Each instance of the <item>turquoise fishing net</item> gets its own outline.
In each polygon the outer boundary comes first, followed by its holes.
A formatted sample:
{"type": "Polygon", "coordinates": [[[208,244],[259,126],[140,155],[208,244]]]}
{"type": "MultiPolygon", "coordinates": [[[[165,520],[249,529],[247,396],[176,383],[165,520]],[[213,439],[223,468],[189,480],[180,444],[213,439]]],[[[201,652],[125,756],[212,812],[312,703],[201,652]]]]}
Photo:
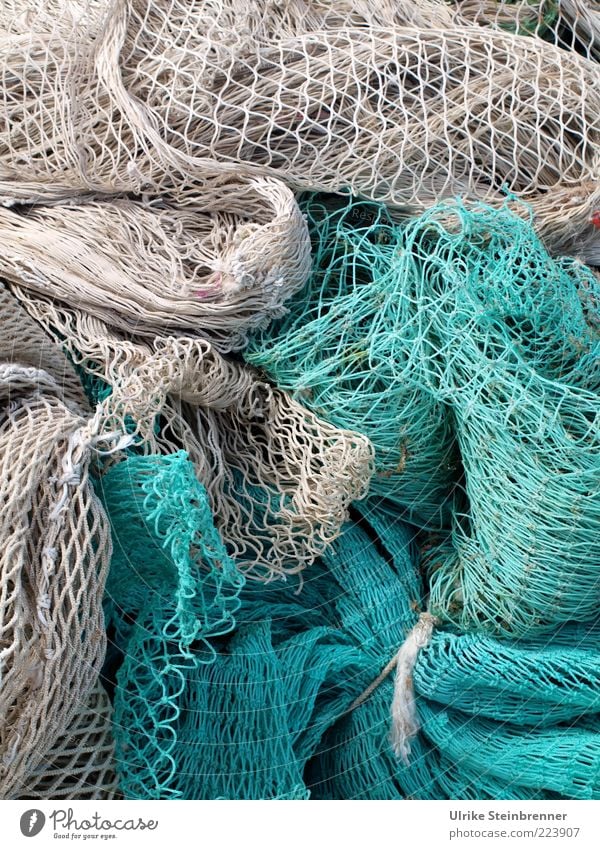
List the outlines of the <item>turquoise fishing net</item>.
{"type": "Polygon", "coordinates": [[[431,390],[427,376],[427,362],[435,352],[426,334],[428,320],[417,298],[417,279],[401,277],[401,231],[391,223],[384,206],[310,196],[300,203],[309,223],[313,252],[313,274],[306,287],[288,303],[288,315],[256,336],[245,353],[246,360],[259,368],[311,410],[336,425],[368,435],[376,450],[376,471],[369,490],[374,496],[391,498],[408,519],[433,527],[444,526],[458,461],[448,413],[431,390]]]}
{"type": "Polygon", "coordinates": [[[401,226],[390,223],[383,209],[351,199],[333,204],[313,196],[303,201],[313,242],[315,270],[305,289],[291,300],[289,314],[256,337],[245,357],[327,420],[367,434],[374,444],[378,471],[369,494],[390,499],[408,519],[427,530],[448,523],[449,533],[429,537],[421,560],[430,577],[430,612],[463,629],[518,636],[540,633],[572,620],[587,621],[596,614],[600,593],[600,485],[600,389],[599,280],[580,262],[551,258],[527,221],[506,210],[447,202],[401,226]]]}
{"type": "Polygon", "coordinates": [[[599,387],[598,280],[582,264],[550,260],[532,229],[509,214],[482,209],[475,215],[457,206],[455,231],[433,220],[440,241],[435,246],[418,222],[406,229],[410,253],[429,251],[421,261],[426,270],[433,326],[444,341],[443,352],[435,364],[439,395],[453,410],[465,478],[466,506],[457,506],[452,538],[454,555],[442,546],[440,559],[430,556],[431,607],[466,630],[480,628],[520,635],[554,627],[564,621],[589,619],[596,615],[600,591],[600,538],[594,531],[600,519],[600,400],[599,387]]]}
{"type": "Polygon", "coordinates": [[[598,661],[597,631],[587,634],[579,643],[575,640],[563,647],[557,639],[539,646],[529,643],[506,643],[478,634],[457,635],[440,633],[421,654],[415,672],[415,687],[421,695],[438,703],[474,716],[482,716],[516,725],[537,727],[578,720],[584,715],[592,715],[600,712],[600,665],[598,661]]]}
{"type": "MultiPolygon", "coordinates": [[[[551,259],[527,223],[506,211],[448,203],[402,226],[391,221],[381,206],[311,196],[303,201],[315,249],[315,273],[282,320],[256,338],[247,358],[318,415],[338,426],[365,433],[374,443],[378,470],[367,501],[356,503],[342,533],[298,581],[245,582],[217,532],[206,493],[186,452],[144,456],[137,446],[98,477],[97,487],[111,522],[114,550],[105,603],[111,648],[106,674],[112,683],[120,790],[130,799],[535,799],[600,797],[600,624],[598,620],[599,398],[597,279],[577,261],[551,259]],[[412,676],[419,726],[406,764],[390,744],[390,710],[394,694],[394,674],[387,675],[359,706],[355,704],[388,665],[426,608],[441,620],[428,645],[420,650],[412,676]]],[[[240,474],[234,484],[250,510],[271,496],[240,474]]],[[[102,402],[104,390],[91,379],[89,395],[102,402]]],[[[169,420],[159,416],[156,427],[168,432],[169,420]]],[[[242,534],[236,550],[249,544],[242,534]]]]}
{"type": "Polygon", "coordinates": [[[111,524],[114,549],[106,591],[105,613],[113,644],[122,654],[114,692],[114,725],[118,771],[123,794],[133,798],[176,798],[181,795],[172,785],[178,762],[173,752],[179,743],[177,729],[182,694],[186,691],[188,678],[197,667],[211,663],[216,655],[213,640],[232,629],[243,577],[227,554],[214,526],[205,491],[196,479],[193,468],[184,452],[166,456],[131,456],[108,470],[99,480],[97,487],[111,524]]]}
{"type": "MultiPolygon", "coordinates": [[[[413,673],[421,731],[413,742],[409,765],[405,766],[394,756],[389,743],[389,709],[394,691],[391,676],[384,680],[365,703],[332,726],[324,736],[318,754],[310,761],[308,779],[313,798],[460,798],[469,799],[550,798],[557,794],[572,798],[596,798],[600,792],[600,744],[598,739],[600,700],[598,695],[599,655],[590,650],[598,625],[580,626],[580,638],[587,648],[579,649],[546,643],[542,649],[535,642],[504,642],[482,635],[462,635],[436,630],[429,646],[421,650],[413,673]],[[581,715],[587,716],[592,727],[579,724],[581,715]]],[[[336,578],[346,589],[346,576],[353,559],[367,610],[373,582],[389,567],[389,551],[395,528],[394,522],[372,510],[367,516],[377,548],[384,557],[375,573],[360,568],[363,550],[357,540],[345,536],[336,545],[328,565],[337,563],[336,578]]],[[[413,565],[412,582],[408,576],[396,588],[396,596],[409,588],[404,608],[411,611],[402,622],[394,622],[400,641],[416,618],[411,601],[416,573],[413,565]]],[[[380,669],[391,655],[380,652],[380,669]]]]}
{"type": "Polygon", "coordinates": [[[128,798],[248,799],[361,798],[549,798],[557,794],[581,798],[597,797],[600,745],[597,741],[599,655],[590,649],[600,630],[576,624],[558,645],[499,641],[483,635],[461,635],[439,630],[419,656],[414,676],[421,730],[414,741],[408,766],[395,756],[389,742],[389,716],[394,684],[389,675],[357,709],[350,706],[379,675],[417,620],[424,601],[413,528],[398,521],[389,505],[357,507],[343,533],[311,569],[300,592],[288,582],[243,584],[219,544],[183,451],[171,457],[132,457],[105,473],[100,486],[111,521],[116,547],[107,596],[107,609],[123,659],[115,677],[115,727],[121,788],[128,798]],[[565,648],[576,633],[584,648],[565,648]]]}
{"type": "MultiPolygon", "coordinates": [[[[336,559],[337,543],[326,561],[317,563],[299,595],[288,582],[245,585],[240,594],[241,607],[234,613],[238,624],[231,636],[220,635],[209,640],[215,651],[190,639],[189,623],[183,628],[173,592],[182,578],[175,579],[173,564],[166,570],[172,581],[151,584],[146,576],[148,559],[165,534],[150,539],[159,529],[152,517],[165,514],[172,499],[170,483],[162,490],[161,462],[178,467],[186,458],[144,458],[142,470],[149,473],[153,462],[156,479],[150,491],[160,495],[161,506],[138,496],[140,458],[131,458],[108,472],[102,480],[102,489],[116,540],[126,538],[130,561],[115,555],[106,602],[116,627],[114,639],[125,657],[116,675],[115,720],[121,788],[129,798],[308,798],[309,792],[302,774],[325,732],[379,671],[382,656],[392,655],[403,636],[402,624],[415,617],[414,610],[419,594],[411,532],[401,524],[390,534],[389,567],[378,547],[358,525],[349,527],[342,538],[345,563],[336,559]],[[135,590],[130,562],[146,564],[137,579],[142,589],[135,590]],[[140,519],[126,526],[119,524],[119,518],[139,514],[140,519]],[[344,584],[338,584],[329,569],[344,570],[344,584]],[[398,592],[398,582],[404,582],[407,592],[398,592]],[[162,607],[158,600],[169,590],[162,607]],[[139,499],[135,510],[129,501],[139,499]]],[[[164,542],[159,549],[164,568],[172,558],[164,556],[164,542]]]]}

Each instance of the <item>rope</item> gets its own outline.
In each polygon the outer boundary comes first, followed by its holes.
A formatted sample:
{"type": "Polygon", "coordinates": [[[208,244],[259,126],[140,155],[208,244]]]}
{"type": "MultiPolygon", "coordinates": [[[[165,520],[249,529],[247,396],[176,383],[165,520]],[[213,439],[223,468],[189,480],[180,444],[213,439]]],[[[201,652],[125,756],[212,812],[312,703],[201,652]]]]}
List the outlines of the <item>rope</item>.
{"type": "Polygon", "coordinates": [[[380,685],[395,668],[396,670],[393,701],[391,706],[392,724],[390,735],[393,750],[408,766],[410,751],[410,742],[417,734],[419,729],[413,683],[413,672],[420,650],[428,645],[438,620],[428,612],[423,612],[398,651],[373,682],[358,696],[344,715],[348,714],[360,707],[380,685]]]}

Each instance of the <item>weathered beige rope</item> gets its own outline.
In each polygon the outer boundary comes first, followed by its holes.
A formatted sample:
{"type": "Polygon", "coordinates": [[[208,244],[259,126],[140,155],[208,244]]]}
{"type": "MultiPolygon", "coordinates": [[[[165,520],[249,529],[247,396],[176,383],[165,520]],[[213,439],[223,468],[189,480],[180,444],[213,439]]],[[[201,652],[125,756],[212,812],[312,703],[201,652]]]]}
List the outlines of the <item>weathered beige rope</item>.
{"type": "Polygon", "coordinates": [[[377,677],[351,705],[344,716],[360,707],[392,672],[396,669],[391,715],[392,719],[390,739],[394,753],[408,764],[411,748],[411,740],[417,735],[419,728],[413,682],[413,672],[420,650],[428,645],[438,620],[427,612],[423,612],[398,651],[377,677]]]}

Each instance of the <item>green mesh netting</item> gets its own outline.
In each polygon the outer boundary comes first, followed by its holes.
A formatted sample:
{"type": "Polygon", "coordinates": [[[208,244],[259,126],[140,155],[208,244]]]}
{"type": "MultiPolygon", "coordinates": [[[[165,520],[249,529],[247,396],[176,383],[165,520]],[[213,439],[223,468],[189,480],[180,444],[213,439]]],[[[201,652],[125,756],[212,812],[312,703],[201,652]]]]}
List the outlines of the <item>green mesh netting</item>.
{"type": "Polygon", "coordinates": [[[369,436],[376,450],[376,470],[370,492],[394,500],[410,519],[436,527],[442,526],[458,461],[447,412],[433,394],[426,378],[427,361],[435,352],[426,336],[427,319],[417,298],[416,280],[401,280],[400,230],[391,223],[383,206],[311,196],[300,205],[308,218],[313,248],[313,273],[307,287],[288,303],[289,313],[254,340],[245,354],[247,361],[263,369],[279,385],[320,416],[341,427],[348,427],[369,436]]]}
{"type": "Polygon", "coordinates": [[[600,520],[600,389],[599,282],[592,272],[577,261],[551,259],[529,224],[509,211],[446,202],[403,226],[390,224],[381,208],[349,199],[335,203],[311,196],[303,201],[313,241],[316,268],[305,289],[291,300],[289,314],[256,337],[245,358],[327,420],[368,435],[375,446],[378,471],[370,495],[389,498],[422,528],[441,526],[448,517],[441,505],[452,503],[451,534],[428,541],[424,561],[431,578],[430,611],[461,628],[521,636],[547,630],[570,620],[586,621],[596,614],[600,597],[600,536],[593,532],[600,520]]]}
{"type": "Polygon", "coordinates": [[[599,594],[599,440],[598,281],[580,263],[551,259],[527,223],[508,212],[448,203],[405,225],[392,223],[382,208],[346,199],[308,198],[304,201],[315,249],[315,274],[279,323],[256,338],[247,358],[323,418],[368,435],[375,445],[378,472],[367,501],[356,506],[344,532],[307,573],[300,590],[289,582],[244,583],[216,532],[206,496],[184,451],[169,456],[130,456],[100,477],[98,487],[111,522],[115,549],[106,600],[114,679],[115,732],[121,788],[128,798],[247,799],[531,799],[600,797],[600,623],[595,619],[599,594]],[[412,675],[420,729],[412,741],[408,764],[396,756],[390,743],[390,709],[394,696],[394,674],[388,675],[358,708],[350,708],[399,650],[425,606],[443,621],[419,655],[412,675]]]}
{"type": "Polygon", "coordinates": [[[599,796],[598,689],[598,626],[568,625],[554,644],[502,642],[483,635],[459,635],[438,630],[419,657],[414,676],[421,730],[413,743],[408,767],[394,755],[389,742],[389,716],[394,686],[393,675],[385,679],[359,708],[348,710],[393,656],[418,618],[422,595],[413,530],[396,520],[393,509],[362,507],[309,574],[299,594],[286,582],[241,585],[213,534],[209,518],[202,509],[193,518],[205,529],[201,539],[183,519],[200,495],[190,479],[188,462],[183,453],[170,457],[130,458],[106,474],[101,485],[118,546],[127,541],[127,556],[117,547],[111,574],[107,607],[116,630],[114,640],[125,656],[115,688],[115,722],[122,789],[129,798],[227,798],[231,799],[374,798],[589,798],[599,796]],[[190,571],[190,538],[198,544],[190,571]],[[238,624],[231,632],[233,612],[238,624]]]}
{"type": "MultiPolygon", "coordinates": [[[[571,798],[597,798],[600,791],[600,768],[598,676],[600,672],[598,655],[589,650],[598,632],[597,624],[568,627],[571,650],[549,642],[541,649],[535,642],[502,642],[483,635],[459,635],[441,631],[435,632],[430,644],[420,652],[413,676],[422,731],[413,742],[409,765],[405,767],[394,755],[389,744],[389,713],[393,695],[393,677],[386,678],[363,705],[338,722],[325,734],[316,757],[310,763],[307,778],[314,798],[462,798],[467,799],[552,798],[556,793],[571,798]],[[591,727],[578,722],[581,715],[590,717],[591,727]],[[576,649],[575,632],[587,648],[576,649]]],[[[362,586],[362,608],[371,610],[372,586],[390,566],[397,524],[379,508],[370,512],[361,529],[370,528],[370,542],[383,559],[375,571],[362,567],[365,544],[347,534],[339,541],[327,564],[345,592],[350,564],[354,563],[358,586],[362,586]]],[[[395,595],[404,595],[405,610],[412,611],[395,624],[400,638],[416,620],[414,596],[415,566],[396,588],[395,595]]],[[[367,620],[371,645],[381,625],[367,620]]],[[[380,653],[380,669],[391,656],[380,653]]],[[[388,604],[391,620],[398,608],[388,604]]],[[[344,620],[342,632],[353,633],[344,620]]],[[[378,617],[386,618],[380,607],[378,617]]]]}
{"type": "Polygon", "coordinates": [[[415,685],[420,694],[439,703],[474,716],[479,715],[520,726],[542,726],[577,720],[584,715],[600,713],[600,693],[599,632],[588,626],[579,643],[571,629],[571,642],[563,647],[559,638],[538,646],[528,641],[524,643],[504,643],[482,635],[462,635],[438,634],[430,646],[422,652],[415,673],[415,685]]]}
{"type": "Polygon", "coordinates": [[[131,456],[108,471],[98,482],[98,490],[110,519],[114,550],[106,591],[106,614],[109,633],[124,659],[118,671],[114,697],[114,725],[121,790],[132,798],[176,798],[182,795],[173,784],[179,764],[175,752],[180,742],[177,728],[182,695],[187,692],[188,678],[199,666],[210,664],[215,658],[214,640],[232,629],[243,578],[227,554],[212,519],[205,490],[196,479],[193,468],[184,451],[168,456],[131,456]]]}

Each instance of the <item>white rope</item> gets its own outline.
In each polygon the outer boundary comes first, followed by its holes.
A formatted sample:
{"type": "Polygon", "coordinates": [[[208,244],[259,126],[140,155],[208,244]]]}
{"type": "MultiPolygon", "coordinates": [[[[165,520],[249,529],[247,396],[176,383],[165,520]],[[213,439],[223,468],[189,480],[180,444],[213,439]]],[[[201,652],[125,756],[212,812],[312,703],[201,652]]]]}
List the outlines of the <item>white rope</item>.
{"type": "Polygon", "coordinates": [[[410,742],[418,732],[419,728],[413,682],[413,671],[420,650],[429,644],[437,619],[428,612],[423,612],[419,619],[396,654],[377,677],[352,704],[344,716],[361,706],[388,676],[396,668],[396,673],[391,711],[392,721],[390,739],[394,753],[408,765],[411,748],[410,742]]]}
{"type": "Polygon", "coordinates": [[[424,612],[405,640],[396,657],[396,671],[393,700],[391,709],[392,721],[390,738],[394,753],[408,765],[411,748],[410,742],[417,734],[419,729],[413,680],[413,672],[420,650],[428,645],[431,639],[436,620],[430,613],[424,612]]]}

